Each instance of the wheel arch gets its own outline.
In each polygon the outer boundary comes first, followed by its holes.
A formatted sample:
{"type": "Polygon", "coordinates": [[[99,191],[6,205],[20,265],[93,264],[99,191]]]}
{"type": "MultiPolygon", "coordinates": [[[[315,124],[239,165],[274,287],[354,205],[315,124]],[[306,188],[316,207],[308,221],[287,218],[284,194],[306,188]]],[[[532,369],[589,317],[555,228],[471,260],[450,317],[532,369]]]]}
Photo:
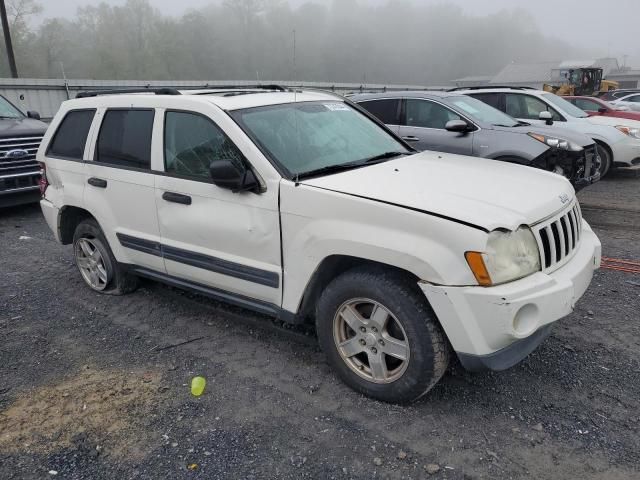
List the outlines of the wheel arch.
{"type": "Polygon", "coordinates": [[[98,223],[96,218],[87,210],[83,208],[75,206],[68,205],[61,208],[58,218],[58,227],[60,240],[63,245],[67,245],[72,243],[75,230],[81,222],[87,219],[92,219],[98,223]]]}
{"type": "Polygon", "coordinates": [[[419,279],[415,274],[409,271],[393,265],[372,260],[365,258],[347,255],[335,254],[327,257],[322,260],[310,278],[305,288],[297,310],[297,316],[304,322],[311,322],[313,316],[316,303],[325,288],[332,281],[340,275],[350,270],[358,267],[369,266],[373,268],[379,268],[397,272],[414,281],[417,289],[419,279]]]}

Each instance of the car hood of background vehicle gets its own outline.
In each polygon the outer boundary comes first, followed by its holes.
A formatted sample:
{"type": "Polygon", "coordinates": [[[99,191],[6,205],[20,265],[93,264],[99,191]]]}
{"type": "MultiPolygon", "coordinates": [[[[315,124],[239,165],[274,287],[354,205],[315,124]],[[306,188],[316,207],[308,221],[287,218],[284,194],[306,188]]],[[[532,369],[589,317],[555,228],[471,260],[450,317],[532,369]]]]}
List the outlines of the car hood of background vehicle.
{"type": "Polygon", "coordinates": [[[426,151],[382,163],[325,176],[304,180],[302,184],[425,212],[480,227],[489,231],[499,228],[514,229],[523,224],[531,225],[561,210],[575,195],[573,188],[565,178],[559,175],[534,168],[479,158],[426,151]]]}
{"type": "Polygon", "coordinates": [[[640,128],[640,121],[632,120],[624,118],[613,117],[599,116],[592,116],[587,119],[590,123],[600,125],[621,126],[626,126],[630,128],[640,128]]]}
{"type": "Polygon", "coordinates": [[[41,121],[24,117],[13,119],[0,119],[0,138],[6,138],[32,136],[43,136],[47,129],[47,124],[41,121]]]}
{"type": "Polygon", "coordinates": [[[566,129],[560,129],[556,127],[536,125],[521,125],[523,126],[511,127],[507,127],[495,126],[491,127],[493,130],[524,134],[533,133],[540,134],[551,137],[567,140],[576,144],[582,147],[590,146],[594,143],[593,139],[584,134],[566,129]]]}

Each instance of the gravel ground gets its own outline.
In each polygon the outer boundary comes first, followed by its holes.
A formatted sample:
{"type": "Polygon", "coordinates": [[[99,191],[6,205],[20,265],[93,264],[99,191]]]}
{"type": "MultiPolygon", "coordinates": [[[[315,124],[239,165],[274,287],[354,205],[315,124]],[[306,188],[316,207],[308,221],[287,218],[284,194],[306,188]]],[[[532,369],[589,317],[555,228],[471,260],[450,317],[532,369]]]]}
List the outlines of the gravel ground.
{"type": "MultiPolygon", "coordinates": [[[[55,243],[36,206],[0,210],[0,478],[147,479],[169,478],[246,479],[418,479],[535,478],[628,479],[640,477],[640,276],[602,269],[573,314],[558,323],[552,336],[524,362],[506,372],[469,374],[455,364],[431,393],[409,408],[389,405],[363,398],[340,383],[327,366],[311,330],[283,328],[270,320],[151,282],[124,298],[98,295],[85,288],[72,262],[72,250],[55,243]],[[209,383],[202,398],[191,397],[188,385],[194,375],[204,375],[209,383]]],[[[640,232],[632,228],[597,228],[606,256],[640,261],[640,232]]],[[[623,179],[614,179],[597,185],[603,203],[623,179]]]]}

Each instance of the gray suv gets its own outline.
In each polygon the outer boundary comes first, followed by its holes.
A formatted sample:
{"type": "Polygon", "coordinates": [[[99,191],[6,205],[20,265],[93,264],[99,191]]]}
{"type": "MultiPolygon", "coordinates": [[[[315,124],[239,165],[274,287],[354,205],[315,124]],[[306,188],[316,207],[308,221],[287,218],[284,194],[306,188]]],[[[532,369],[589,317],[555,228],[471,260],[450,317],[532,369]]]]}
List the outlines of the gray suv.
{"type": "Polygon", "coordinates": [[[401,92],[352,95],[350,99],[375,116],[418,150],[431,150],[475,156],[521,164],[555,172],[569,178],[576,191],[599,180],[599,158],[594,140],[580,133],[526,123],[515,119],[477,99],[456,93],[442,92],[401,92]]]}

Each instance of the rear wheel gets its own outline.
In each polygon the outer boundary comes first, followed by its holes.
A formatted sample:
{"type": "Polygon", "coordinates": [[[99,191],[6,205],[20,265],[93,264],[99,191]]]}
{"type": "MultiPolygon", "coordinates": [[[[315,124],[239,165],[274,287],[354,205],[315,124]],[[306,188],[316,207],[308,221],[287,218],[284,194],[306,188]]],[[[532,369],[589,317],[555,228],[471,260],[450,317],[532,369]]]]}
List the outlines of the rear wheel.
{"type": "Polygon", "coordinates": [[[604,178],[610,169],[612,162],[611,154],[609,150],[604,146],[600,144],[596,144],[597,150],[600,160],[600,164],[599,168],[600,178],[604,178]]]}
{"type": "Polygon", "coordinates": [[[331,365],[346,384],[357,391],[379,400],[396,403],[406,403],[416,400],[432,388],[445,372],[449,358],[449,348],[448,343],[433,312],[414,281],[395,271],[369,267],[350,270],[331,282],[322,294],[317,306],[316,319],[319,342],[331,365]]]}
{"type": "Polygon", "coordinates": [[[93,290],[101,293],[118,295],[128,293],[136,289],[138,285],[137,277],[129,273],[119,265],[114,256],[102,231],[96,221],[92,219],[87,219],[78,224],[74,233],[73,242],[74,255],[76,264],[85,283],[93,290]]]}

